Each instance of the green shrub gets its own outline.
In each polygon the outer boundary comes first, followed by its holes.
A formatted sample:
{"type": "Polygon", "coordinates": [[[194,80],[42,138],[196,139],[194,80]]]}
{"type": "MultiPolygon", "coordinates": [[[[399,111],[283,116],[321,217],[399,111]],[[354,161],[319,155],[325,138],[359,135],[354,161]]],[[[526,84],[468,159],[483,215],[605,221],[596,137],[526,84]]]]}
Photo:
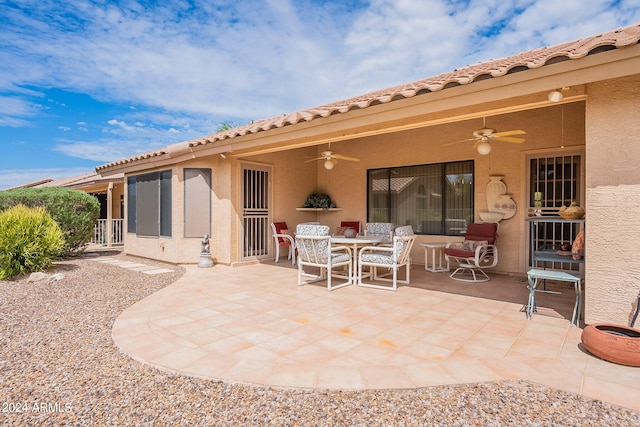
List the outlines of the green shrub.
{"type": "Polygon", "coordinates": [[[49,187],[51,188],[31,188],[0,191],[0,212],[20,204],[30,207],[44,207],[60,227],[63,233],[65,243],[63,253],[68,255],[83,249],[93,236],[94,227],[100,214],[100,205],[98,199],[82,191],[65,188],[49,187]]]}
{"type": "Polygon", "coordinates": [[[54,259],[58,258],[62,253],[64,245],[64,239],[63,234],[59,226],[43,207],[29,208],[23,205],[18,205],[0,213],[0,279],[41,270],[48,268],[54,259]]]}

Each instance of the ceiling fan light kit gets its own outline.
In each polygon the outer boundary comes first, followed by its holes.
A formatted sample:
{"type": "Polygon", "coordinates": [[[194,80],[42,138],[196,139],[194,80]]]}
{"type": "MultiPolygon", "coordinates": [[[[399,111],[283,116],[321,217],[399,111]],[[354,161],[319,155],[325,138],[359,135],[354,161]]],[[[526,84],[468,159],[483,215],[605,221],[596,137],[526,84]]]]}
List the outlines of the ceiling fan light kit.
{"type": "Polygon", "coordinates": [[[478,153],[482,155],[486,155],[490,153],[492,148],[490,143],[484,141],[479,144],[478,143],[477,149],[478,153]]]}
{"type": "Polygon", "coordinates": [[[337,162],[337,160],[343,160],[357,162],[361,159],[345,156],[337,153],[330,150],[325,151],[321,152],[320,156],[313,158],[309,160],[305,161],[305,163],[320,160],[324,160],[324,167],[328,170],[332,170],[337,162]]]}

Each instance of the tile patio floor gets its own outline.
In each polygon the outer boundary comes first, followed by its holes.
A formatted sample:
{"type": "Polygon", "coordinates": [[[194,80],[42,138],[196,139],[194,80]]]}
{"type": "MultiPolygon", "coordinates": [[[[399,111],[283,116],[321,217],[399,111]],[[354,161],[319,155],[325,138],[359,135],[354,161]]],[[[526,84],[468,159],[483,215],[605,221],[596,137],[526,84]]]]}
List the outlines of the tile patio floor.
{"type": "Polygon", "coordinates": [[[115,320],[112,337],[119,348],[138,361],[164,369],[198,377],[267,386],[336,389],[408,388],[509,379],[524,379],[640,411],[640,369],[612,364],[589,355],[580,347],[581,328],[569,326],[575,297],[572,288],[565,287],[563,295],[538,295],[538,313],[529,321],[521,310],[527,300],[528,292],[524,279],[494,274],[489,282],[474,284],[453,281],[444,273],[425,272],[421,264],[412,267],[412,284],[401,286],[394,292],[350,286],[328,293],[324,282],[298,287],[296,270],[286,259],[277,264],[270,262],[240,267],[215,266],[203,269],[188,265],[186,274],[176,282],[130,307],[115,320]]]}

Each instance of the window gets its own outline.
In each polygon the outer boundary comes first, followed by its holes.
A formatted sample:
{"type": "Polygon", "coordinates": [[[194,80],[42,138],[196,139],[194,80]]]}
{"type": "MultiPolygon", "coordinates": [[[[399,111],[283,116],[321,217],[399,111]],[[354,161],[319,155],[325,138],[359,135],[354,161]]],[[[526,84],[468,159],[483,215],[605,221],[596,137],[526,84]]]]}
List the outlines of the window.
{"type": "Polygon", "coordinates": [[[460,235],[465,233],[467,224],[473,221],[474,213],[473,201],[474,191],[474,161],[446,163],[368,170],[368,211],[367,216],[369,222],[390,222],[396,225],[412,225],[416,234],[449,235],[460,235]]]}
{"type": "Polygon", "coordinates": [[[201,237],[211,234],[211,169],[184,168],[184,173],[184,233],[185,237],[201,237]]]}
{"type": "Polygon", "coordinates": [[[172,174],[171,170],[155,172],[128,177],[127,184],[128,189],[127,196],[128,232],[135,233],[139,236],[157,237],[162,236],[171,237],[172,206],[171,195],[171,182],[172,174]]]}

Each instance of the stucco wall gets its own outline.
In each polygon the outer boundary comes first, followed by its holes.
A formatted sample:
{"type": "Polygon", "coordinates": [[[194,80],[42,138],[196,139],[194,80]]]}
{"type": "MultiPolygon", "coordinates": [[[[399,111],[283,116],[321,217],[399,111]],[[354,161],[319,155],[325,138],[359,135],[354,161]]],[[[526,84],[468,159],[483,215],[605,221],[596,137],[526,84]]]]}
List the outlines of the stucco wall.
{"type": "Polygon", "coordinates": [[[587,197],[586,216],[587,220],[586,247],[587,252],[585,308],[585,319],[587,323],[612,322],[624,325],[629,324],[635,308],[640,287],[640,217],[637,210],[640,205],[640,129],[640,75],[634,77],[588,85],[588,91],[586,135],[587,141],[587,197]]]}
{"type": "MultiPolygon", "coordinates": [[[[377,136],[341,143],[332,143],[331,149],[344,155],[360,158],[360,162],[340,162],[330,171],[318,166],[318,187],[329,194],[343,211],[320,214],[318,220],[334,228],[339,225],[340,220],[359,220],[366,223],[367,196],[366,191],[366,169],[469,160],[475,160],[475,218],[479,221],[478,212],[487,210],[486,187],[490,175],[503,175],[507,190],[517,205],[517,212],[514,217],[500,222],[498,245],[499,251],[499,263],[492,271],[523,276],[526,271],[526,256],[528,225],[524,222],[527,215],[527,154],[536,155],[540,153],[559,155],[564,152],[582,150],[584,142],[584,102],[577,102],[487,118],[486,126],[502,130],[522,129],[527,132],[524,144],[493,142],[491,154],[485,156],[478,154],[471,141],[452,145],[445,144],[470,138],[473,131],[482,127],[482,118],[468,121],[377,136]]],[[[419,235],[411,255],[416,264],[424,263],[424,248],[418,244],[425,242],[462,240],[462,237],[419,235]]]]}

